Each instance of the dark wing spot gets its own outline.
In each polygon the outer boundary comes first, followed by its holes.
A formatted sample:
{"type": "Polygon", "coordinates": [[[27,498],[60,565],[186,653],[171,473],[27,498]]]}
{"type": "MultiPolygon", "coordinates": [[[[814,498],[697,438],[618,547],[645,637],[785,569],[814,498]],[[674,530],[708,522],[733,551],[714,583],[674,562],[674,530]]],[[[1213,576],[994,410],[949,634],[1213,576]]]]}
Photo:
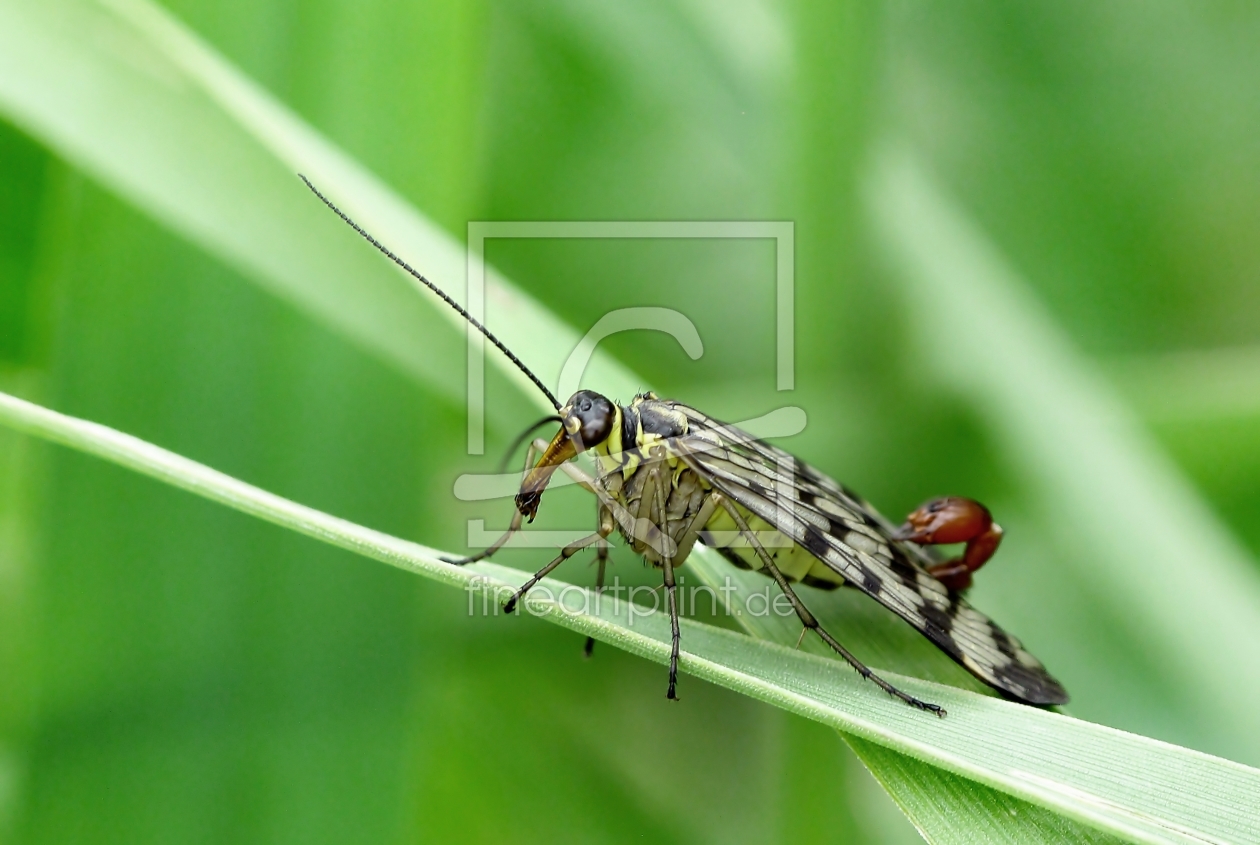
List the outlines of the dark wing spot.
{"type": "Polygon", "coordinates": [[[1009,635],[1003,630],[995,625],[990,625],[990,632],[999,651],[1004,655],[1013,661],[1016,657],[1016,649],[1009,635]]]}
{"type": "Polygon", "coordinates": [[[831,547],[826,538],[816,527],[811,524],[805,524],[805,532],[802,544],[809,552],[820,559],[825,560],[827,554],[831,551],[831,547]]]}
{"type": "Polygon", "coordinates": [[[915,592],[922,592],[918,582],[918,571],[906,557],[903,551],[894,546],[890,546],[892,558],[889,568],[900,581],[915,592]]]}
{"type": "Polygon", "coordinates": [[[933,640],[939,644],[941,639],[949,640],[952,651],[958,651],[957,647],[949,637],[952,626],[952,618],[949,613],[932,603],[927,601],[919,610],[926,622],[925,631],[933,640]]]}
{"type": "Polygon", "coordinates": [[[825,580],[811,575],[807,575],[800,582],[806,585],[824,590],[833,590],[843,585],[830,580],[825,580]]]}
{"type": "Polygon", "coordinates": [[[881,580],[876,574],[863,564],[859,562],[855,564],[861,575],[864,588],[866,592],[873,596],[878,596],[882,590],[883,584],[881,580]]]}
{"type": "Polygon", "coordinates": [[[1057,681],[1044,672],[1028,668],[1015,663],[991,667],[992,674],[1004,686],[997,689],[1006,696],[1037,705],[1066,704],[1069,700],[1068,694],[1057,681]]]}
{"type": "Polygon", "coordinates": [[[799,502],[807,506],[814,506],[817,499],[816,495],[812,492],[806,489],[798,487],[797,493],[799,502]]]}

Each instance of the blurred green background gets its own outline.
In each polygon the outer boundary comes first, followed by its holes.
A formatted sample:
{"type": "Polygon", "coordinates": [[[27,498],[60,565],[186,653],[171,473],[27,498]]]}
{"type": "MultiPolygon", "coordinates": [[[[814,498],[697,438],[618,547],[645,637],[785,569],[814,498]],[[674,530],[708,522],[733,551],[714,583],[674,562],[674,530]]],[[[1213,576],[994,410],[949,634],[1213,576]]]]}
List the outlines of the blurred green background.
{"type": "MultiPolygon", "coordinates": [[[[471,220],[792,220],[796,235],[796,391],[775,393],[772,245],[754,241],[492,241],[487,260],[581,331],[615,307],[659,304],[688,314],[706,344],[696,363],[663,335],[620,334],[605,345],[659,390],[736,421],[791,401],[810,412],[810,427],[786,445],[898,517],[933,494],[960,493],[989,502],[1011,533],[975,598],[1026,640],[1074,693],[1074,714],[1256,764],[1255,744],[1232,743],[1125,627],[1126,596],[1072,586],[1072,565],[1043,525],[1048,511],[971,398],[943,384],[923,362],[907,297],[869,208],[882,150],[909,149],[1084,358],[1087,375],[1123,400],[1255,560],[1260,551],[1260,322],[1260,10],[1247,3],[914,3],[523,0],[516,3],[169,0],[164,5],[240,68],[461,241],[471,220]]],[[[833,731],[688,678],[682,706],[666,708],[660,668],[606,647],[583,663],[578,637],[534,620],[470,619],[463,595],[284,532],[93,460],[0,431],[0,837],[5,841],[915,841],[916,834],[833,731]]],[[[458,505],[450,492],[456,475],[492,465],[516,431],[492,424],[484,460],[465,456],[463,404],[423,386],[257,286],[248,276],[87,177],[14,120],[0,121],[0,388],[139,436],[308,505],[439,548],[464,548],[466,515],[502,523],[508,507],[458,505]]],[[[488,401],[535,414],[493,378],[488,401]]],[[[625,552],[615,556],[623,580],[651,578],[625,552]]],[[[537,550],[508,558],[524,567],[543,563],[537,550]]],[[[560,576],[585,584],[580,564],[560,576]]]]}

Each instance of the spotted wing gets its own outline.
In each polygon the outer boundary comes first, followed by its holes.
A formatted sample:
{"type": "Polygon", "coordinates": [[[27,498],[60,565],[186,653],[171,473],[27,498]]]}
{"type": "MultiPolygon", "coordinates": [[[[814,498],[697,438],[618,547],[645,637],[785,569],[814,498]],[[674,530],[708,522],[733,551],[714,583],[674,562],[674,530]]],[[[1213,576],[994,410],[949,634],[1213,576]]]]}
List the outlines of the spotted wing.
{"type": "Polygon", "coordinates": [[[738,428],[714,420],[686,405],[669,403],[688,418],[688,432],[677,441],[678,452],[719,491],[777,529],[845,579],[846,583],[866,593],[916,628],[943,651],[991,687],[1032,704],[1066,704],[1069,695],[1033,655],[1024,650],[1021,643],[925,570],[937,558],[917,545],[892,540],[893,526],[857,495],[785,451],[756,440],[738,428]]]}

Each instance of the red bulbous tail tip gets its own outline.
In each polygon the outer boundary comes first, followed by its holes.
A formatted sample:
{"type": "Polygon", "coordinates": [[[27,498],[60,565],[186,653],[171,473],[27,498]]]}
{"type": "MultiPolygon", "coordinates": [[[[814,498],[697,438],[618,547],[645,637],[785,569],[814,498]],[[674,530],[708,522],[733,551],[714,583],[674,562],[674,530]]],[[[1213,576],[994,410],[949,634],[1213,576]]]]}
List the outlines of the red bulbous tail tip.
{"type": "Polygon", "coordinates": [[[1003,531],[993,520],[987,508],[972,499],[951,496],[934,499],[926,503],[909,515],[906,522],[894,534],[894,539],[914,542],[920,545],[939,545],[963,542],[967,545],[961,557],[930,566],[927,570],[953,592],[961,591],[971,586],[973,573],[986,563],[994,554],[1003,537],[1003,531]]]}

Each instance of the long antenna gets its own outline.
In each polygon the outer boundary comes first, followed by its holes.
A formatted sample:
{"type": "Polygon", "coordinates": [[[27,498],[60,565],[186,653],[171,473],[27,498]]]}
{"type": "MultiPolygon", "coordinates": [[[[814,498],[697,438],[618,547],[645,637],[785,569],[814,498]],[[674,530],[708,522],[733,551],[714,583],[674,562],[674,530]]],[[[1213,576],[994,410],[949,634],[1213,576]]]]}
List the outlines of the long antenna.
{"type": "Polygon", "coordinates": [[[298,174],[307,187],[330,209],[380,252],[437,295],[487,338],[541,390],[556,410],[560,410],[561,405],[555,397],[534,373],[493,334],[464,308],[433,283],[367,232],[319,191],[309,179],[302,174],[298,174]]]}

